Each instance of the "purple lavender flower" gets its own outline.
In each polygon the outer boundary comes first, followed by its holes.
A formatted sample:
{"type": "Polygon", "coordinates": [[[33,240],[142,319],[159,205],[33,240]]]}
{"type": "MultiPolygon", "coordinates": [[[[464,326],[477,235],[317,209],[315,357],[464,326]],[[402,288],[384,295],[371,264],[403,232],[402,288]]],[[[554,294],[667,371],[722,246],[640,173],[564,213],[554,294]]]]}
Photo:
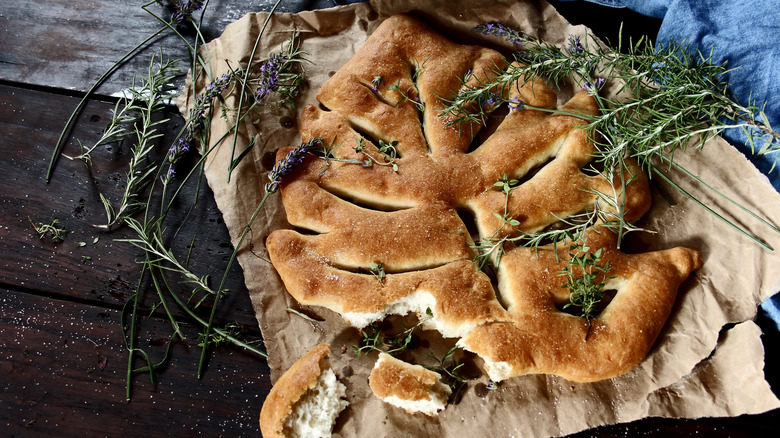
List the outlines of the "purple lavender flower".
{"type": "Polygon", "coordinates": [[[205,125],[205,114],[210,107],[214,98],[224,91],[235,79],[237,71],[231,71],[224,74],[205,86],[203,92],[196,97],[193,107],[190,111],[187,127],[183,134],[170,148],[167,155],[169,170],[164,179],[166,183],[171,181],[175,176],[175,172],[172,167],[192,148],[195,143],[196,139],[205,125]]]}
{"type": "Polygon", "coordinates": [[[289,57],[286,53],[278,52],[271,54],[268,60],[260,66],[260,71],[261,77],[259,86],[255,94],[255,98],[259,104],[263,104],[270,94],[279,89],[281,85],[279,79],[279,75],[284,66],[288,63],[289,57]]]}
{"type": "Polygon", "coordinates": [[[523,101],[518,97],[514,97],[508,100],[508,106],[510,111],[518,111],[523,110],[525,105],[523,101]]]}
{"type": "Polygon", "coordinates": [[[194,107],[190,110],[187,136],[190,140],[194,139],[203,127],[205,120],[205,112],[209,109],[214,98],[221,94],[235,79],[237,71],[229,71],[205,86],[203,92],[196,97],[194,107]]]}
{"type": "Polygon", "coordinates": [[[190,150],[191,144],[191,139],[184,136],[179,138],[175,144],[169,149],[167,157],[168,162],[172,165],[176,163],[184,154],[190,150]]]}
{"type": "MultiPolygon", "coordinates": [[[[173,11],[171,17],[171,23],[182,23],[186,21],[190,21],[192,18],[192,14],[202,8],[205,2],[204,0],[166,0],[166,2],[173,11]]],[[[158,4],[163,4],[163,0],[157,0],[158,4]]]]}
{"type": "Polygon", "coordinates": [[[298,146],[288,153],[286,157],[276,163],[268,176],[270,181],[265,186],[266,193],[271,194],[277,191],[282,178],[290,174],[296,166],[302,163],[307,154],[321,143],[320,138],[313,138],[311,141],[302,143],[298,146]]]}
{"type": "Polygon", "coordinates": [[[163,182],[166,184],[170,183],[175,177],[176,172],[173,166],[169,166],[168,170],[163,182]]]}
{"type": "Polygon", "coordinates": [[[583,88],[591,95],[596,95],[603,86],[605,82],[605,78],[598,78],[591,84],[588,80],[583,84],[583,88]]]}
{"type": "Polygon", "coordinates": [[[377,92],[380,85],[383,85],[383,81],[381,76],[375,76],[372,80],[371,82],[372,86],[371,90],[375,93],[377,92]]]}
{"type": "Polygon", "coordinates": [[[572,56],[583,52],[584,48],[581,43],[579,36],[572,34],[570,34],[568,38],[569,42],[568,50],[572,56]]]}
{"type": "Polygon", "coordinates": [[[491,92],[484,97],[481,103],[481,107],[491,108],[503,102],[503,97],[499,94],[491,92]]]}
{"type": "Polygon", "coordinates": [[[524,45],[527,39],[525,35],[503,24],[495,22],[489,22],[477,26],[472,29],[473,32],[488,36],[495,36],[503,38],[510,42],[520,46],[524,45]]]}

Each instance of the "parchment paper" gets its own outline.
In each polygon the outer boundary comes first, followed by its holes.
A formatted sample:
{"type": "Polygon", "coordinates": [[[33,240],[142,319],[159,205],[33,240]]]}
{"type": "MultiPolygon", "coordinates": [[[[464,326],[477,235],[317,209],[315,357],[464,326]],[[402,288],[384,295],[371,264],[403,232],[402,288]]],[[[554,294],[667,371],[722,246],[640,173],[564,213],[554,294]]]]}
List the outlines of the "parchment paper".
{"type": "MultiPolygon", "coordinates": [[[[238,255],[269,355],[273,382],[298,358],[319,342],[330,342],[334,353],[330,362],[346,387],[350,405],[340,416],[334,431],[336,437],[435,436],[538,436],[558,436],[601,425],[634,420],[648,416],[677,417],[727,416],[768,411],[780,405],[763,376],[763,349],[758,328],[752,321],[759,303],[780,288],[780,257],[757,246],[675,191],[666,187],[674,206],[657,196],[654,208],[640,224],[658,234],[641,236],[637,245],[651,250],[683,245],[702,251],[705,263],[681,288],[674,311],[650,355],[635,370],[621,377],[590,384],[575,383],[550,375],[525,376],[504,381],[498,390],[485,391],[485,376],[471,382],[460,403],[451,405],[436,418],[407,414],[382,402],[371,394],[366,381],[376,356],[359,360],[348,350],[359,341],[357,331],[346,326],[339,316],[322,308],[300,307],[287,293],[265,254],[263,240],[273,229],[288,226],[278,196],[271,197],[254,224],[238,255]],[[286,311],[289,306],[323,321],[314,323],[286,311]]],[[[350,58],[383,19],[397,12],[413,11],[445,34],[467,44],[480,41],[468,31],[476,24],[498,20],[542,39],[563,45],[569,33],[585,36],[587,29],[569,24],[545,2],[499,0],[489,3],[472,0],[376,0],[322,11],[275,15],[270,21],[256,53],[259,60],[278,48],[297,30],[313,64],[306,66],[309,84],[297,103],[315,103],[314,94],[335,70],[350,58]]],[[[227,179],[233,139],[221,142],[206,160],[205,172],[235,244],[260,201],[276,148],[299,144],[295,111],[270,105],[240,123],[236,149],[241,152],[254,137],[255,147],[227,179]]],[[[678,162],[732,198],[776,224],[780,223],[780,196],[742,155],[720,138],[706,143],[703,152],[690,151],[676,155],[678,162]]],[[[216,76],[247,61],[267,14],[250,14],[227,27],[223,35],[206,47],[216,76]]],[[[686,188],[706,203],[747,229],[759,234],[769,245],[780,250],[780,236],[707,190],[689,184],[686,188]]],[[[211,139],[218,138],[233,125],[235,115],[227,112],[228,122],[218,110],[211,122],[211,139]]],[[[178,102],[185,115],[194,95],[186,92],[178,102]]],[[[225,100],[229,108],[238,104],[231,95],[225,100]]],[[[562,91],[560,101],[568,100],[567,90],[562,91]]]]}

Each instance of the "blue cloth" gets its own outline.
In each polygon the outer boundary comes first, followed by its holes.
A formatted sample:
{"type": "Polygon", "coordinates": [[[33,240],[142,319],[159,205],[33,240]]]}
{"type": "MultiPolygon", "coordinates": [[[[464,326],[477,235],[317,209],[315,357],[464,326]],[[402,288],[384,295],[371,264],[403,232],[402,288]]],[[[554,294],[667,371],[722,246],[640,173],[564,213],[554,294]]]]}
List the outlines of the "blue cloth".
{"type": "MultiPolygon", "coordinates": [[[[656,46],[666,46],[672,42],[690,44],[690,48],[709,55],[712,50],[713,63],[720,64],[725,61],[730,70],[725,77],[738,101],[745,106],[751,98],[760,106],[766,102],[765,112],[772,126],[776,131],[780,130],[780,1],[776,0],[586,0],[606,6],[629,8],[641,14],[663,20],[656,41],[656,46]]],[[[741,130],[734,129],[724,132],[724,137],[738,149],[747,155],[760,171],[766,175],[776,190],[780,191],[780,161],[776,169],[772,169],[778,154],[756,157],[745,144],[747,138],[741,130]]],[[[780,293],[761,304],[761,309],[775,324],[780,331],[780,293]]]]}
{"type": "MultiPolygon", "coordinates": [[[[615,7],[626,7],[644,15],[663,20],[655,43],[661,47],[673,42],[686,44],[708,56],[712,50],[713,63],[720,64],[725,61],[731,70],[725,75],[725,79],[731,86],[731,90],[741,104],[746,105],[751,98],[760,106],[766,103],[765,112],[775,130],[780,130],[780,77],[780,1],[776,0],[587,0],[595,3],[615,7]]],[[[775,189],[780,191],[780,166],[773,171],[773,166],[780,153],[756,157],[745,144],[746,138],[741,129],[732,129],[723,134],[727,139],[750,158],[759,170],[767,175],[775,189]]]]}

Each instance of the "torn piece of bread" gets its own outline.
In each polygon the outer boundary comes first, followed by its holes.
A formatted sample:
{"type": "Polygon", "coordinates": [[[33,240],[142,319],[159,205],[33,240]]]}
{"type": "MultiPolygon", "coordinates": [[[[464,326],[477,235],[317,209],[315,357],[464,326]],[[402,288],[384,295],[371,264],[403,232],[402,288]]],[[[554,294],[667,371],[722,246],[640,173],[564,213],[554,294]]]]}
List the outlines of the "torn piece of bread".
{"type": "Polygon", "coordinates": [[[449,386],[441,382],[441,375],[418,365],[410,364],[395,358],[385,353],[381,353],[369,377],[369,385],[374,393],[384,401],[392,405],[403,409],[409,413],[415,413],[419,412],[431,416],[436,415],[446,407],[448,399],[452,392],[449,386]]]}
{"type": "Polygon", "coordinates": [[[264,438],[303,438],[330,437],[337,417],[349,403],[344,399],[346,387],[339,382],[327,359],[330,352],[330,345],[325,342],[316,346],[291,366],[274,385],[264,403],[260,415],[260,428],[264,438]]]}

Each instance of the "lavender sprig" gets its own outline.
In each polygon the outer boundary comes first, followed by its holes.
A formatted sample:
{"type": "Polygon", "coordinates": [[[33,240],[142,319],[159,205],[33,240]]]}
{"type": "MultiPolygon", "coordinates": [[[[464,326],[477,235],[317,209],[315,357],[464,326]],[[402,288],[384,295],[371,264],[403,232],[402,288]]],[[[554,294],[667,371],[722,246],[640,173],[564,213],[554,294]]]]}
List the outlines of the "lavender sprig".
{"type": "MultiPolygon", "coordinates": [[[[192,20],[192,14],[193,14],[203,8],[205,1],[203,0],[166,0],[165,2],[173,11],[170,19],[172,23],[181,23],[192,20]]],[[[159,4],[163,5],[163,0],[156,0],[159,4]]]]}
{"type": "Polygon", "coordinates": [[[528,41],[528,37],[526,35],[503,24],[495,22],[488,22],[474,27],[471,31],[487,36],[495,36],[503,38],[512,43],[519,46],[523,46],[528,41]]]}
{"type": "Polygon", "coordinates": [[[167,184],[175,177],[175,173],[174,166],[195,144],[196,139],[200,136],[205,126],[206,114],[211,107],[215,98],[217,97],[233,83],[240,71],[231,70],[213,81],[206,86],[201,94],[196,97],[193,107],[189,113],[189,117],[186,128],[183,134],[170,148],[167,155],[167,159],[169,168],[164,177],[163,182],[167,184]]]}
{"type": "Polygon", "coordinates": [[[281,85],[279,76],[283,68],[289,62],[289,56],[281,52],[277,52],[272,54],[266,62],[262,64],[260,68],[261,80],[255,95],[256,101],[260,104],[264,104],[269,95],[278,90],[281,85]]]}
{"type": "Polygon", "coordinates": [[[255,100],[257,104],[263,105],[273,93],[279,93],[282,97],[281,105],[293,103],[293,99],[297,94],[300,87],[305,80],[304,71],[299,68],[299,63],[308,61],[302,56],[309,54],[307,52],[300,50],[297,35],[293,35],[287,45],[281,51],[272,53],[266,61],[260,66],[258,78],[249,82],[256,83],[255,100]]]}
{"type": "Polygon", "coordinates": [[[568,49],[569,53],[573,56],[580,54],[585,50],[580,40],[579,36],[572,34],[568,35],[569,44],[568,49]]]}
{"type": "Polygon", "coordinates": [[[315,138],[307,142],[302,143],[287,154],[287,156],[275,164],[268,176],[270,182],[265,185],[265,190],[268,195],[276,192],[283,178],[291,173],[295,167],[302,163],[306,155],[322,143],[319,138],[315,138]]]}

